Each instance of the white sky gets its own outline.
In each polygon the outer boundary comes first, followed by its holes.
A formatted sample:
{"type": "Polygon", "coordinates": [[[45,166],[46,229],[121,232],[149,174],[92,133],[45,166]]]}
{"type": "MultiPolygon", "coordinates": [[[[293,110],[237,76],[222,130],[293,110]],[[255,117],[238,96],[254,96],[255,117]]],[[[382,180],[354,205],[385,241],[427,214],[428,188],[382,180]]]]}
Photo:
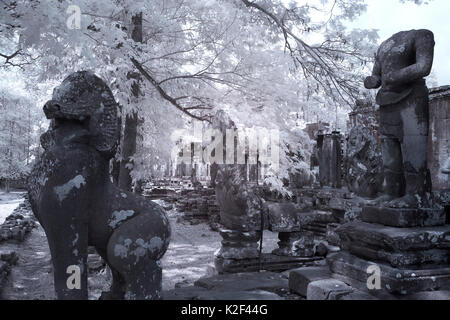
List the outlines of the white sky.
{"type": "Polygon", "coordinates": [[[380,42],[388,38],[395,33],[400,31],[414,29],[428,29],[434,32],[436,45],[435,52],[433,72],[437,78],[439,86],[450,85],[450,0],[430,0],[428,4],[419,6],[413,3],[402,3],[398,0],[366,0],[368,7],[366,12],[353,23],[351,25],[355,27],[366,29],[375,29],[379,30],[380,42]]]}

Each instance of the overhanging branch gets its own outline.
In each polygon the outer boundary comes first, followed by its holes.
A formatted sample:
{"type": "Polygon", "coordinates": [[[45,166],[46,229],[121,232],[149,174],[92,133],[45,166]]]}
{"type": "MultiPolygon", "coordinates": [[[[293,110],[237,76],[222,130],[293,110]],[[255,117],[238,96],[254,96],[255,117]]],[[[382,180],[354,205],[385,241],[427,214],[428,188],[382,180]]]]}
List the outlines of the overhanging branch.
{"type": "MultiPolygon", "coordinates": [[[[158,81],[155,80],[144,68],[142,64],[138,62],[135,58],[131,57],[131,61],[138,70],[155,88],[161,96],[164,99],[170,103],[176,108],[188,116],[200,121],[204,121],[211,122],[208,115],[204,116],[200,116],[196,115],[189,111],[194,109],[193,107],[184,107],[178,103],[179,99],[171,97],[161,86],[158,81]]],[[[197,107],[196,109],[204,109],[206,108],[201,108],[197,107]]]]}

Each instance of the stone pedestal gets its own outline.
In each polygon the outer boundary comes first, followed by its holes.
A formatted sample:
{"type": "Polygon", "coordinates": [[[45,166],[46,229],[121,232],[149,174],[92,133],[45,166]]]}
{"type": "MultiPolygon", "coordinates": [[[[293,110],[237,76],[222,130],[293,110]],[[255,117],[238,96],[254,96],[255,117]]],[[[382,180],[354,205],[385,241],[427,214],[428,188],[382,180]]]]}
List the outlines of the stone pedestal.
{"type": "Polygon", "coordinates": [[[260,239],[261,231],[253,231],[245,232],[233,230],[221,229],[219,232],[223,239],[221,243],[222,245],[218,252],[216,254],[216,258],[239,260],[255,258],[259,257],[258,242],[260,239]]]}
{"type": "Polygon", "coordinates": [[[369,207],[364,207],[362,216],[363,222],[354,222],[343,225],[336,230],[340,238],[342,252],[329,256],[327,260],[331,271],[335,274],[365,283],[373,273],[367,271],[371,265],[377,265],[381,271],[381,281],[382,289],[390,293],[405,295],[423,291],[450,289],[450,225],[445,225],[445,215],[442,210],[422,209],[400,209],[369,207]]]}

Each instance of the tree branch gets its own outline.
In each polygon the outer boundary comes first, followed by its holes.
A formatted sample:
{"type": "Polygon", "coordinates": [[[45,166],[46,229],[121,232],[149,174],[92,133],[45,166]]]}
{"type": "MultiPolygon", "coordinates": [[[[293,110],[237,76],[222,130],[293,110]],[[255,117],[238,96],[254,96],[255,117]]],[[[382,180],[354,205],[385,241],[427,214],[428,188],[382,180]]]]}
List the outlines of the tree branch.
{"type": "MultiPolygon", "coordinates": [[[[131,57],[131,61],[133,64],[139,71],[155,88],[161,96],[164,99],[170,103],[179,110],[190,117],[200,121],[204,121],[211,122],[209,115],[202,116],[198,116],[190,112],[190,110],[195,108],[189,107],[184,107],[177,101],[181,99],[174,98],[169,95],[160,85],[144,68],[142,64],[138,62],[135,58],[131,57]]],[[[204,108],[199,108],[198,106],[194,109],[206,109],[204,108]]]]}

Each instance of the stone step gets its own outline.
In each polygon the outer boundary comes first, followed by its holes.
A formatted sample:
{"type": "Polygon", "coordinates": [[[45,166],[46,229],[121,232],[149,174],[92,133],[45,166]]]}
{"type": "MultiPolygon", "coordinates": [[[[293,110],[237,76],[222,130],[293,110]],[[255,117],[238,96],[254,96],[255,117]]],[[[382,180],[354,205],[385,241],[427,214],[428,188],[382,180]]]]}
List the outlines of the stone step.
{"type": "Polygon", "coordinates": [[[309,267],[301,268],[293,270],[289,273],[289,289],[293,292],[305,297],[307,296],[307,290],[308,286],[311,282],[319,280],[330,279],[332,275],[328,267],[329,266],[322,266],[320,267],[309,267]]]}
{"type": "Polygon", "coordinates": [[[280,272],[296,268],[319,265],[324,262],[324,258],[320,257],[311,257],[307,258],[299,257],[291,257],[279,256],[268,253],[263,253],[261,260],[258,258],[252,258],[240,260],[217,258],[215,260],[215,265],[218,272],[222,274],[230,273],[253,272],[261,270],[280,272]]]}
{"type": "Polygon", "coordinates": [[[450,265],[425,265],[420,268],[401,269],[395,268],[385,263],[369,261],[364,259],[359,258],[347,252],[341,252],[329,255],[326,259],[332,273],[348,277],[357,281],[363,286],[367,286],[368,278],[375,274],[369,268],[375,266],[380,269],[380,276],[381,286],[380,290],[390,293],[405,295],[411,294],[423,291],[450,290],[450,265]]]}
{"type": "Polygon", "coordinates": [[[339,300],[343,297],[353,292],[352,287],[339,280],[328,278],[330,279],[325,279],[313,281],[308,285],[307,290],[307,300],[339,300]]]}
{"type": "Polygon", "coordinates": [[[435,264],[445,264],[450,262],[450,250],[446,249],[419,250],[399,252],[390,252],[379,249],[374,249],[362,246],[357,243],[344,243],[341,248],[359,257],[375,261],[381,261],[389,263],[392,267],[403,268],[410,266],[428,264],[432,263],[435,264]]]}
{"type": "Polygon", "coordinates": [[[446,215],[444,209],[400,209],[383,207],[367,206],[363,208],[361,216],[362,221],[369,223],[375,223],[393,227],[408,228],[420,227],[439,226],[445,225],[446,221],[446,215]]]}
{"type": "Polygon", "coordinates": [[[361,222],[352,222],[340,226],[336,231],[340,238],[343,245],[356,243],[362,246],[378,250],[380,249],[392,252],[401,252],[413,250],[450,249],[450,225],[435,227],[411,228],[398,228],[385,226],[377,224],[372,224],[361,222]]]}

